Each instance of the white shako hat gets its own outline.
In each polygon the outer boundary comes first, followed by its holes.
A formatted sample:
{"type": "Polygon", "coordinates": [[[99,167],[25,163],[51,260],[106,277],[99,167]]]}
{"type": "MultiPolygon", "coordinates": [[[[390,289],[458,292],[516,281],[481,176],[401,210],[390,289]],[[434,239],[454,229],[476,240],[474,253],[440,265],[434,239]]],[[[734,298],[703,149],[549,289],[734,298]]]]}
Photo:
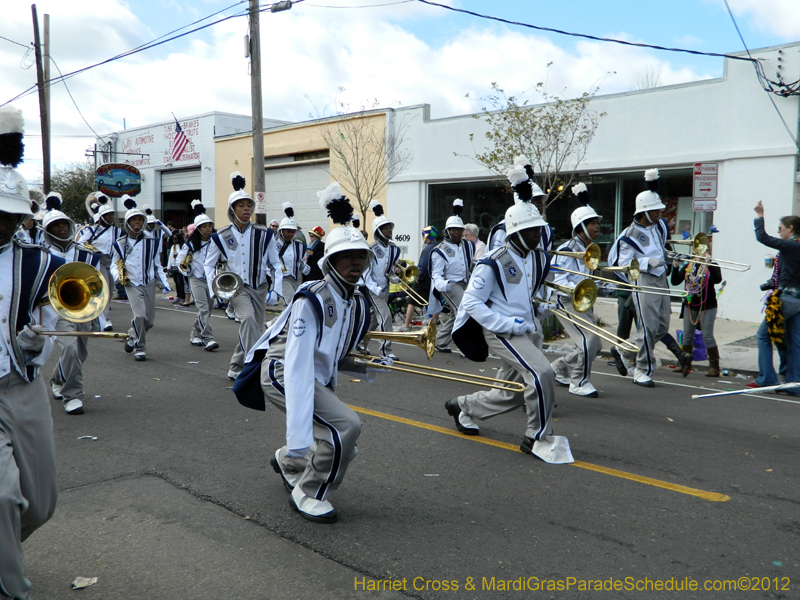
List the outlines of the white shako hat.
{"type": "Polygon", "coordinates": [[[585,184],[581,182],[572,187],[572,192],[576,197],[577,202],[581,205],[571,213],[571,220],[573,235],[577,227],[588,220],[595,219],[599,222],[602,218],[590,205],[591,199],[587,188],[585,184]]]}
{"type": "Polygon", "coordinates": [[[445,225],[445,233],[447,237],[447,230],[451,228],[457,228],[464,229],[464,223],[460,216],[463,210],[463,199],[455,199],[453,202],[453,215],[448,218],[445,225]]]}
{"type": "Polygon", "coordinates": [[[338,182],[333,182],[324,190],[317,192],[319,199],[320,206],[328,211],[328,215],[335,225],[341,225],[332,229],[327,235],[324,255],[319,265],[322,271],[326,275],[331,271],[330,260],[333,255],[339,252],[347,250],[365,250],[367,254],[367,265],[371,265],[373,258],[373,251],[359,230],[351,224],[353,209],[348,198],[342,192],[338,182]]]}
{"type": "Polygon", "coordinates": [[[34,189],[29,189],[29,197],[31,201],[31,209],[34,219],[41,222],[44,215],[44,211],[42,208],[45,204],[45,196],[41,191],[34,189]]]}
{"type": "Polygon", "coordinates": [[[127,210],[124,217],[124,225],[126,232],[131,233],[129,226],[129,220],[136,216],[141,216],[146,224],[147,220],[147,217],[145,213],[137,207],[135,200],[129,195],[125,194],[120,199],[127,210]]]}
{"type": "Polygon", "coordinates": [[[374,199],[369,202],[369,208],[373,211],[375,218],[372,225],[373,237],[376,236],[379,228],[385,225],[390,224],[394,225],[394,222],[392,221],[385,215],[383,206],[376,200],[374,199]]]}
{"type": "Polygon", "coordinates": [[[282,207],[286,216],[280,222],[279,226],[279,230],[297,230],[298,228],[296,223],[294,219],[294,210],[292,204],[289,202],[283,202],[282,207]]]}
{"type": "Polygon", "coordinates": [[[206,213],[206,210],[200,199],[192,200],[190,205],[195,215],[193,223],[196,228],[206,223],[213,223],[206,213]]]}
{"type": "Polygon", "coordinates": [[[114,213],[115,209],[111,203],[109,198],[105,193],[98,191],[99,192],[94,192],[89,196],[93,196],[94,201],[98,203],[98,208],[96,214],[100,217],[108,213],[114,213]]]}
{"type": "Polygon", "coordinates": [[[156,219],[151,208],[150,208],[148,204],[143,204],[142,209],[146,216],[146,220],[147,224],[156,224],[156,219]]]}
{"type": "Polygon", "coordinates": [[[236,223],[232,207],[235,202],[239,200],[248,200],[254,208],[255,206],[255,202],[244,190],[246,183],[244,176],[240,172],[236,171],[230,174],[231,181],[234,191],[229,197],[227,215],[229,220],[232,224],[236,223]]]}
{"type": "Polygon", "coordinates": [[[67,242],[72,240],[76,232],[76,227],[74,221],[61,211],[62,201],[62,197],[60,193],[56,192],[51,192],[47,197],[45,201],[46,210],[42,220],[42,225],[45,237],[50,239],[62,242],[67,242]],[[66,238],[59,238],[49,233],[47,229],[49,225],[60,220],[65,220],[69,222],[69,230],[66,238]]]}
{"type": "Polygon", "coordinates": [[[533,197],[544,196],[548,195],[534,182],[534,172],[530,160],[523,155],[519,155],[514,158],[514,167],[507,172],[507,177],[515,195],[515,202],[526,201],[530,201],[533,197]]]}
{"type": "Polygon", "coordinates": [[[14,168],[21,163],[24,152],[23,136],[24,132],[24,119],[21,110],[8,106],[0,107],[0,211],[23,216],[32,215],[32,207],[27,183],[23,176],[14,168]]]}
{"type": "Polygon", "coordinates": [[[659,172],[657,168],[645,170],[645,181],[649,189],[638,194],[635,201],[635,209],[634,216],[647,211],[666,208],[657,192],[658,188],[659,172]]]}

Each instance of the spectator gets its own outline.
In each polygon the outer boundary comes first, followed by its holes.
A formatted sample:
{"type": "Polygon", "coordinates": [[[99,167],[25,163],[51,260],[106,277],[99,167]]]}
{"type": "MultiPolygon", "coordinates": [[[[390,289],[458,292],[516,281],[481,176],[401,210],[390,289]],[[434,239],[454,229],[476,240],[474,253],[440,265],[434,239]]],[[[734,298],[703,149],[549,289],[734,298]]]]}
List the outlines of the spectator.
{"type": "Polygon", "coordinates": [[[479,239],[479,229],[477,225],[472,223],[465,224],[464,238],[469,241],[472,241],[475,245],[475,259],[476,261],[483,256],[486,251],[486,246],[484,242],[479,239]]]}

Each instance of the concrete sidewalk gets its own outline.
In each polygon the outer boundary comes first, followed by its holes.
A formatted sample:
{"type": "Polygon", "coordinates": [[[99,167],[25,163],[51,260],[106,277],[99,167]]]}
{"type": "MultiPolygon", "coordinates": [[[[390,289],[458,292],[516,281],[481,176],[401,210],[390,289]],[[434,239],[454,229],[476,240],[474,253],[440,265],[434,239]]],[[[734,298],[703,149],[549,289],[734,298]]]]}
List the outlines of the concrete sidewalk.
{"type": "MultiPolygon", "coordinates": [[[[720,350],[720,370],[728,370],[731,376],[738,374],[754,377],[758,372],[758,354],[755,337],[759,324],[718,318],[715,323],[714,336],[720,350]]],[[[599,298],[594,305],[595,314],[600,318],[605,329],[615,334],[618,322],[616,299],[599,298]]],[[[677,339],[676,330],[683,330],[683,320],[679,318],[680,304],[673,303],[669,332],[677,339]]],[[[663,364],[676,364],[675,356],[660,342],[655,348],[655,353],[663,364]]],[[[558,351],[566,344],[572,343],[568,337],[563,340],[557,340],[549,344],[550,350],[558,351]]],[[[697,370],[708,370],[708,361],[700,361],[695,363],[697,370]]],[[[602,355],[610,357],[610,344],[604,340],[602,355]]]]}

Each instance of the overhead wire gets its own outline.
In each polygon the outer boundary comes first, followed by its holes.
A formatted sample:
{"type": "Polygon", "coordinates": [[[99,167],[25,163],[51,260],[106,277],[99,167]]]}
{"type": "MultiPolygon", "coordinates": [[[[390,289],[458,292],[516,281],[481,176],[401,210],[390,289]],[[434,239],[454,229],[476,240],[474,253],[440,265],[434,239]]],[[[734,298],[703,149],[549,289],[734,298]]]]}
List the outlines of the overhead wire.
{"type": "MultiPolygon", "coordinates": [[[[90,129],[97,139],[103,139],[92,127],[89,123],[84,116],[67,85],[66,80],[64,80],[62,75],[61,82],[63,83],[65,88],[77,111],[86,125],[90,129]]],[[[60,69],[56,62],[50,54],[49,58],[50,60],[58,71],[60,76],[62,74],[60,69]]]]}

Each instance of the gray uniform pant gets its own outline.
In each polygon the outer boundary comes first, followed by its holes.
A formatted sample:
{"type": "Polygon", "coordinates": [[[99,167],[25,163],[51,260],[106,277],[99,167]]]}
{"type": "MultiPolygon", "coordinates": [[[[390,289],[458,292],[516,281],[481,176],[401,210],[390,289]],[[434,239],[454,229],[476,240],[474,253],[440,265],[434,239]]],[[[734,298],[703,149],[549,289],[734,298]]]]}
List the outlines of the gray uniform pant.
{"type": "MultiPolygon", "coordinates": [[[[287,446],[281,447],[279,455],[280,462],[284,472],[293,474],[303,473],[298,484],[305,495],[320,501],[324,500],[339,487],[350,464],[357,454],[356,443],[361,431],[361,423],[357,414],[343,402],[339,400],[331,389],[315,381],[313,420],[313,434],[315,442],[303,458],[286,458],[287,446]]],[[[261,385],[266,398],[282,411],[286,413],[286,401],[283,384],[284,378],[283,365],[275,359],[265,359],[262,364],[261,373],[261,385]]]]}
{"type": "MultiPolygon", "coordinates": [[[[64,397],[64,402],[77,398],[82,398],[84,394],[82,374],[82,366],[88,356],[88,337],[84,336],[69,337],[65,336],[55,336],[55,342],[60,352],[60,357],[51,377],[51,384],[55,385],[64,397]]],[[[87,332],[98,329],[97,320],[85,323],[74,323],[59,317],[56,327],[56,331],[70,331],[87,332]]]]}
{"type": "Polygon", "coordinates": [[[24,575],[25,568],[22,547],[22,542],[51,517],[55,509],[57,498],[57,483],[53,427],[48,397],[42,377],[38,374],[32,383],[27,383],[12,368],[12,373],[0,379],[0,594],[23,600],[28,600],[31,585],[24,575]]]}
{"type": "Polygon", "coordinates": [[[230,301],[235,311],[236,316],[240,319],[239,330],[239,342],[236,346],[231,358],[230,369],[237,374],[243,369],[246,355],[263,334],[265,330],[266,296],[269,290],[269,283],[264,283],[257,290],[245,284],[241,293],[230,301]]]}
{"type": "MultiPolygon", "coordinates": [[[[387,302],[387,296],[377,296],[372,294],[376,310],[372,311],[371,321],[369,331],[393,332],[393,320],[391,312],[387,302]]],[[[381,357],[384,357],[392,353],[392,342],[388,340],[379,340],[380,344],[379,348],[381,357]]],[[[368,346],[369,339],[365,339],[363,343],[368,346]]]]}
{"type": "Polygon", "coordinates": [[[544,355],[535,345],[531,335],[502,337],[484,328],[483,333],[489,348],[489,352],[501,359],[505,375],[504,380],[523,382],[526,387],[524,394],[515,394],[496,389],[482,390],[466,396],[459,396],[458,400],[461,410],[473,419],[482,420],[517,409],[524,404],[526,408],[527,418],[526,436],[537,440],[551,433],[552,423],[552,412],[555,396],[553,371],[550,363],[544,355]]]}
{"type": "Polygon", "coordinates": [[[136,350],[142,351],[146,351],[146,332],[153,327],[155,314],[155,294],[156,284],[155,280],[151,280],[146,286],[140,286],[126,285],[125,288],[130,306],[133,314],[132,325],[128,332],[129,338],[128,343],[133,346],[136,350]]]}
{"type": "MultiPolygon", "coordinates": [[[[639,327],[631,342],[640,348],[636,358],[636,370],[651,378],[656,368],[656,362],[654,352],[654,346],[669,330],[671,310],[669,297],[665,295],[657,295],[634,292],[634,301],[639,327]]],[[[668,288],[666,274],[656,277],[648,273],[641,273],[637,283],[644,286],[653,286],[661,288],[666,292],[668,288]]]]}
{"type": "MultiPolygon", "coordinates": [[[[115,283],[110,271],[111,257],[107,255],[101,255],[99,261],[99,269],[106,281],[108,286],[109,298],[114,297],[115,287],[115,283]]],[[[108,302],[104,310],[104,317],[108,323],[111,321],[110,316],[110,310],[111,302],[108,302]]]]}
{"type": "Polygon", "coordinates": [[[211,298],[208,289],[206,280],[192,276],[190,279],[190,286],[193,299],[198,310],[197,316],[192,327],[191,338],[200,338],[205,342],[213,340],[213,335],[211,325],[211,298]]]}
{"type": "MultiPolygon", "coordinates": [[[[538,318],[534,317],[536,328],[535,332],[528,334],[531,338],[535,347],[541,352],[543,352],[544,337],[542,324],[538,318]]],[[[507,369],[501,361],[501,365],[495,377],[501,380],[520,382],[522,381],[521,377],[512,369],[507,369]]],[[[512,392],[505,392],[501,390],[495,390],[499,394],[497,398],[503,397],[510,401],[516,394],[512,392]]]]}
{"type": "MultiPolygon", "coordinates": [[[[589,330],[577,326],[566,319],[559,319],[564,329],[576,346],[575,350],[553,362],[552,367],[556,374],[569,378],[571,383],[580,387],[589,381],[591,374],[591,368],[593,361],[600,351],[602,347],[601,339],[589,330]]],[[[592,309],[583,313],[577,313],[574,309],[570,299],[559,297],[557,301],[559,306],[566,311],[597,326],[597,319],[592,309]]]]}
{"type": "Polygon", "coordinates": [[[441,323],[437,331],[436,346],[445,347],[449,346],[452,341],[452,332],[458,308],[462,301],[466,286],[463,282],[458,282],[453,284],[449,292],[443,293],[453,302],[447,301],[450,305],[450,312],[443,316],[440,314],[441,323]]]}
{"type": "Polygon", "coordinates": [[[295,293],[301,284],[301,281],[285,274],[283,275],[282,282],[282,289],[281,293],[287,306],[290,304],[295,293]]]}
{"type": "Polygon", "coordinates": [[[696,310],[690,310],[688,306],[684,306],[684,313],[683,321],[684,329],[683,345],[693,345],[694,337],[698,320],[702,330],[702,336],[707,348],[713,348],[717,347],[717,343],[714,337],[714,325],[717,311],[717,307],[705,310],[701,314],[696,310]]]}

